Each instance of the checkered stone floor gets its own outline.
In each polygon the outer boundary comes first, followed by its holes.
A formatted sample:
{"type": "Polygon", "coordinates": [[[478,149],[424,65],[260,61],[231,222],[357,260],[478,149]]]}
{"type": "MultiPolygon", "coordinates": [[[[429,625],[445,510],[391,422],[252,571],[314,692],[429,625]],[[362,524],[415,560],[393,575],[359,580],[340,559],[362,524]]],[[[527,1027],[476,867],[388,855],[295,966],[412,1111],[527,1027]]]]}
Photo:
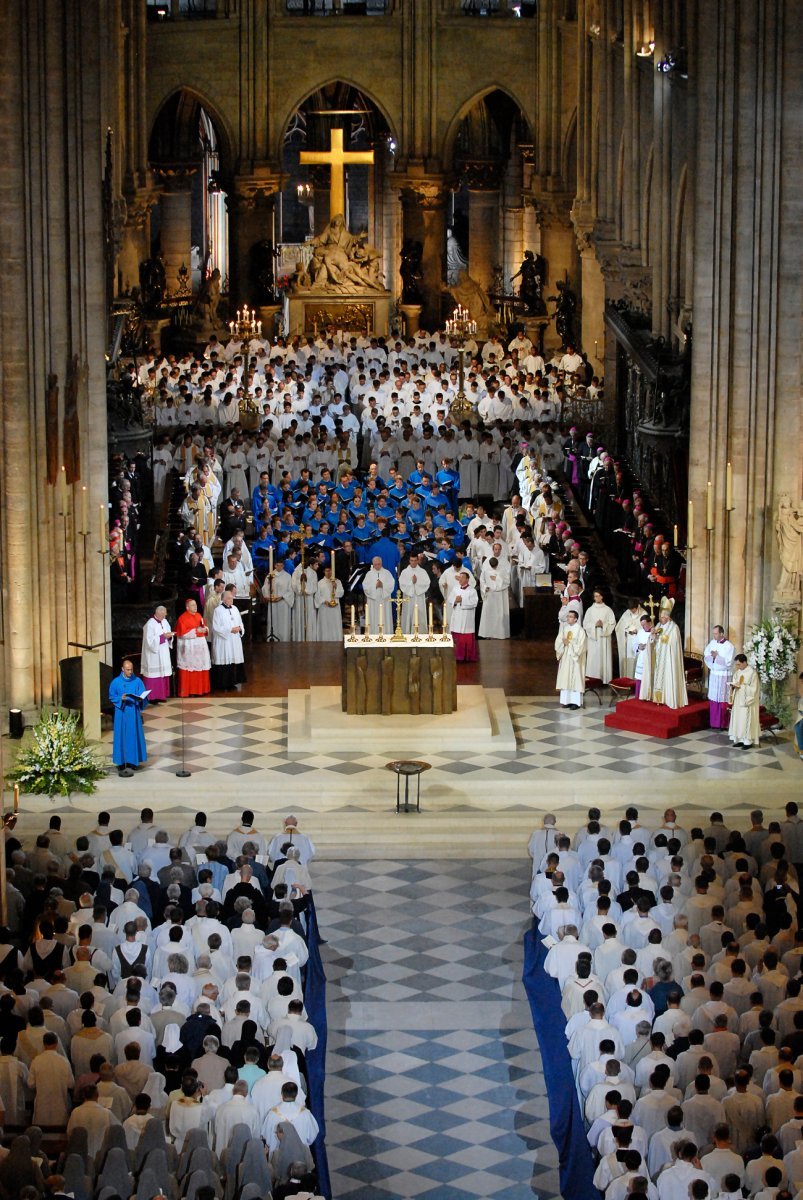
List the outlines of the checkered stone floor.
{"type": "MultiPolygon", "coordinates": [[[[510,698],[508,704],[519,747],[514,752],[484,752],[481,744],[474,754],[444,751],[427,755],[434,769],[426,782],[504,782],[534,771],[542,782],[555,782],[568,772],[589,781],[631,778],[660,782],[696,780],[768,780],[790,772],[799,777],[800,763],[787,739],[776,744],[768,741],[749,751],[732,749],[724,732],[708,730],[668,742],[604,728],[603,718],[608,709],[590,697],[586,709],[575,712],[560,709],[552,699],[510,698]]],[[[190,768],[213,774],[210,783],[269,770],[280,782],[293,780],[323,786],[319,772],[326,772],[335,784],[384,767],[387,755],[353,752],[287,753],[287,701],[281,698],[209,699],[184,702],[185,753],[190,768]]],[[[173,775],[182,756],[181,708],[176,700],[147,711],[146,722],[150,768],[173,775]]]]}
{"type": "Polygon", "coordinates": [[[405,862],[315,863],[316,902],[322,923],[323,954],[328,983],[327,1146],[336,1200],[368,1200],[384,1194],[402,1200],[484,1200],[548,1200],[559,1197],[556,1151],[551,1141],[540,1057],[521,983],[522,937],[527,921],[528,864],[466,860],[459,862],[405,862]]]}

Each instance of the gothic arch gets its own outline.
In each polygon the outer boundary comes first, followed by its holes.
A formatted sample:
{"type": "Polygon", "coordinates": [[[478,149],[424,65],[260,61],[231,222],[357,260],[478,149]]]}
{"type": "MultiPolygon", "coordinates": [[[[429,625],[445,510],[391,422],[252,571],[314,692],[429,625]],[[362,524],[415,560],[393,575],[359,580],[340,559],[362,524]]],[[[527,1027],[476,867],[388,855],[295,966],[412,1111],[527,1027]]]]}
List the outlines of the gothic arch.
{"type": "Polygon", "coordinates": [[[501,93],[517,107],[528,128],[532,131],[532,123],[522,102],[516,94],[506,85],[498,83],[491,83],[474,93],[461,104],[454,116],[447,126],[443,141],[441,159],[445,171],[450,172],[454,167],[454,155],[458,134],[463,122],[475,106],[482,102],[486,97],[497,91],[501,93]]]}
{"type": "Polygon", "coordinates": [[[281,163],[284,137],[294,115],[307,101],[317,93],[338,84],[345,84],[363,95],[375,108],[385,121],[391,137],[398,145],[398,124],[391,116],[386,106],[378,100],[373,91],[354,79],[337,74],[307,89],[286,107],[276,126],[278,139],[275,149],[276,160],[281,163]]]}
{"type": "Polygon", "coordinates": [[[193,106],[198,109],[203,108],[211,120],[218,138],[221,172],[227,175],[233,173],[235,158],[233,133],[219,106],[198,89],[187,85],[180,85],[171,89],[155,106],[153,118],[149,123],[149,157],[162,120],[168,121],[178,116],[179,121],[175,128],[166,131],[174,140],[178,149],[193,120],[193,106]],[[168,112],[173,103],[176,109],[174,115],[168,112]]]}

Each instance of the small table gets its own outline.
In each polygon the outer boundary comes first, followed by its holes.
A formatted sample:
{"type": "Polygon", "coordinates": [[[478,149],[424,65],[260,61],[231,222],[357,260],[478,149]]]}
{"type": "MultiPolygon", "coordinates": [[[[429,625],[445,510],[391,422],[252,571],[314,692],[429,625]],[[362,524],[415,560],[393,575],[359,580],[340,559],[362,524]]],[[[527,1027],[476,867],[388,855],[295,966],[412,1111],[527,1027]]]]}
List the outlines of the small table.
{"type": "Polygon", "coordinates": [[[385,764],[386,768],[396,774],[397,780],[396,813],[415,811],[420,814],[420,776],[425,771],[431,769],[431,764],[418,760],[400,760],[385,764]],[[409,791],[410,778],[415,778],[417,782],[417,789],[414,810],[410,802],[409,791]],[[405,792],[403,805],[400,796],[400,785],[402,776],[405,781],[405,792]]]}

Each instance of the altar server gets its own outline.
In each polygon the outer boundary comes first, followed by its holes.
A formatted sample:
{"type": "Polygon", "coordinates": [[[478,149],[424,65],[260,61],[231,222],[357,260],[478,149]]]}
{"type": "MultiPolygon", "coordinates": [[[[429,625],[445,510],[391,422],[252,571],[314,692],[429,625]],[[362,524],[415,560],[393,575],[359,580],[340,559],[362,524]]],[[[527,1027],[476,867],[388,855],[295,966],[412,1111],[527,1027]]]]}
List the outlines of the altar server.
{"type": "Polygon", "coordinates": [[[267,634],[273,633],[281,642],[289,642],[291,638],[291,615],[295,600],[291,577],[286,570],[283,560],[276,560],[273,571],[266,576],[262,589],[262,597],[270,607],[267,624],[267,634]]]}
{"type": "Polygon", "coordinates": [[[159,605],[143,627],[140,666],[144,687],[150,690],[152,702],[157,702],[170,699],[170,681],[173,671],[170,653],[170,648],[174,635],[166,618],[166,607],[159,605]]]}
{"type": "Polygon", "coordinates": [[[468,571],[463,570],[458,573],[457,584],[449,595],[449,603],[451,607],[451,618],[450,631],[453,637],[455,648],[455,657],[458,662],[477,662],[478,654],[475,629],[476,611],[478,603],[478,595],[476,589],[471,587],[468,571]]]}
{"type": "Polygon", "coordinates": [[[744,654],[735,655],[732,688],[732,705],[729,728],[729,737],[735,746],[746,748],[760,743],[760,724],[759,719],[760,687],[758,674],[754,667],[750,666],[744,654]]]}
{"type": "Polygon", "coordinates": [[[317,614],[317,626],[316,635],[318,641],[341,641],[343,637],[342,612],[340,602],[344,594],[343,585],[340,580],[333,578],[331,567],[325,566],[324,577],[318,581],[314,601],[317,614]]]}
{"type": "Polygon", "coordinates": [[[402,621],[402,628],[405,634],[412,634],[416,625],[416,613],[418,629],[424,631],[427,627],[427,611],[426,598],[431,579],[421,563],[420,555],[411,552],[408,565],[399,575],[399,586],[402,593],[410,602],[403,604],[402,621]]]}
{"type": "Polygon", "coordinates": [[[572,709],[582,708],[585,688],[587,637],[579,623],[577,613],[573,610],[569,610],[565,624],[558,633],[555,644],[555,650],[559,665],[556,683],[556,688],[560,693],[560,706],[572,709]]]}
{"type": "Polygon", "coordinates": [[[510,576],[508,567],[494,556],[484,562],[481,572],[480,587],[483,603],[478,635],[483,638],[506,639],[510,638],[509,593],[510,576]]]}
{"type": "Polygon", "coordinates": [[[244,658],[242,641],[244,629],[242,617],[234,602],[235,585],[225,585],[221,604],[215,609],[212,624],[212,643],[213,683],[217,690],[229,691],[240,687],[245,680],[244,658]]]}
{"type": "Polygon", "coordinates": [[[593,602],[585,613],[583,620],[583,628],[587,637],[587,653],[586,672],[588,677],[601,679],[604,684],[608,684],[613,677],[612,662],[612,637],[615,627],[615,613],[604,601],[603,593],[596,589],[593,594],[593,602]]]}
{"type": "Polygon", "coordinates": [[[295,569],[292,576],[292,585],[295,597],[292,613],[292,632],[294,641],[317,641],[317,614],[315,606],[315,597],[317,592],[318,580],[314,562],[306,566],[302,561],[295,569]]]}
{"type": "Polygon", "coordinates": [[[710,727],[716,729],[723,729],[728,727],[727,701],[735,654],[735,646],[726,638],[724,628],[720,625],[715,625],[713,632],[713,638],[704,649],[704,661],[709,670],[708,685],[708,693],[710,716],[710,727]]]}

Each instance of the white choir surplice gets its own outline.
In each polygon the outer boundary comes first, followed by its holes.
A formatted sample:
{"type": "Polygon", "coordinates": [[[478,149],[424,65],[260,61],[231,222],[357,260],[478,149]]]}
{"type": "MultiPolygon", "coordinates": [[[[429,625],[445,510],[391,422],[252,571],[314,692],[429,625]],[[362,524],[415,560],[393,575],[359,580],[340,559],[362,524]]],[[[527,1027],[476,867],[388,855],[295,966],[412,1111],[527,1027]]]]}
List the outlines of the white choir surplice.
{"type": "Polygon", "coordinates": [[[636,665],[632,640],[640,630],[640,618],[647,613],[639,603],[634,610],[627,608],[616,623],[615,630],[618,652],[618,669],[620,677],[633,678],[636,665]]]}
{"type": "Polygon", "coordinates": [[[704,661],[709,670],[708,685],[708,700],[722,704],[726,703],[728,699],[728,689],[730,681],[735,653],[735,648],[730,641],[713,639],[704,649],[704,661]]]}
{"type": "Polygon", "coordinates": [[[244,663],[242,632],[232,632],[237,626],[242,630],[243,619],[241,613],[234,604],[227,606],[222,602],[215,610],[212,623],[212,661],[216,666],[244,663]]]}
{"type": "Polygon", "coordinates": [[[292,576],[292,586],[296,597],[292,611],[292,632],[294,641],[317,641],[317,615],[315,600],[318,584],[318,576],[314,568],[299,564],[295,569],[292,576]]]}
{"type": "Polygon", "coordinates": [[[582,707],[585,688],[586,634],[578,622],[573,627],[568,624],[559,631],[555,644],[555,649],[559,664],[556,683],[556,688],[560,693],[560,704],[565,705],[575,704],[582,707]]]}
{"type": "Polygon", "coordinates": [[[168,621],[164,619],[160,621],[155,617],[151,617],[146,623],[143,629],[140,670],[141,675],[147,678],[154,678],[171,676],[173,672],[170,650],[170,642],[166,637],[171,631],[171,627],[168,621]]]}

